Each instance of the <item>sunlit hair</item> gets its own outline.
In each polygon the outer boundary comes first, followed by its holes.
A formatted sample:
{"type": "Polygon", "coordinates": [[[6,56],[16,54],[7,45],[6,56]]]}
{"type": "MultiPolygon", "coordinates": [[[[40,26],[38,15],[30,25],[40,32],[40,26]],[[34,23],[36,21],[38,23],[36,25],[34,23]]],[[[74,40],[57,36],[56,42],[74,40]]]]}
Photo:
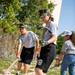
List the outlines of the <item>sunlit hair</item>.
{"type": "Polygon", "coordinates": [[[70,35],[70,40],[71,40],[74,46],[75,46],[75,33],[73,31],[71,37],[70,35]]]}

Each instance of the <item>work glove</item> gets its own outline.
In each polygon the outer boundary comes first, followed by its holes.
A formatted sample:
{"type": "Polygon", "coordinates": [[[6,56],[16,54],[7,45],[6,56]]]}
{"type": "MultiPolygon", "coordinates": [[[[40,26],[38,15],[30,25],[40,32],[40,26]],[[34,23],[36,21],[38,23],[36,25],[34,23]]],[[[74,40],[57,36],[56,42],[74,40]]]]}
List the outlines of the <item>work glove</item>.
{"type": "Polygon", "coordinates": [[[55,65],[57,67],[59,67],[61,65],[60,62],[56,62],[55,65]]]}
{"type": "Polygon", "coordinates": [[[49,44],[48,43],[47,41],[40,41],[41,48],[42,47],[44,47],[49,44]]]}
{"type": "Polygon", "coordinates": [[[33,57],[34,60],[37,60],[39,56],[40,48],[35,48],[35,51],[33,57]]]}
{"type": "Polygon", "coordinates": [[[33,59],[36,60],[37,60],[37,56],[36,52],[33,56],[33,59]]]}
{"type": "Polygon", "coordinates": [[[56,64],[55,64],[58,68],[60,65],[60,61],[57,57],[56,60],[56,64]]]}
{"type": "Polygon", "coordinates": [[[49,44],[48,43],[47,41],[46,41],[45,40],[42,44],[43,47],[49,44]]]}

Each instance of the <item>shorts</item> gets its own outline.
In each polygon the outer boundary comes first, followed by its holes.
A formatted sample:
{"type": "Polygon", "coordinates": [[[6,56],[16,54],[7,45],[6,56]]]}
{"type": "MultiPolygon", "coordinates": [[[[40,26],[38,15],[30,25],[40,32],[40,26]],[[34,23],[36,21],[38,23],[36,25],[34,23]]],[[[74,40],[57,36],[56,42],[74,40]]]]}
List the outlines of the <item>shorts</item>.
{"type": "Polygon", "coordinates": [[[48,69],[56,55],[56,48],[55,44],[51,43],[53,44],[50,44],[46,46],[41,48],[40,56],[37,62],[36,68],[38,68],[42,69],[44,73],[47,73],[48,69]]]}
{"type": "Polygon", "coordinates": [[[34,51],[34,47],[30,48],[27,48],[23,47],[20,57],[19,63],[20,62],[27,64],[30,64],[33,58],[34,51]]]}

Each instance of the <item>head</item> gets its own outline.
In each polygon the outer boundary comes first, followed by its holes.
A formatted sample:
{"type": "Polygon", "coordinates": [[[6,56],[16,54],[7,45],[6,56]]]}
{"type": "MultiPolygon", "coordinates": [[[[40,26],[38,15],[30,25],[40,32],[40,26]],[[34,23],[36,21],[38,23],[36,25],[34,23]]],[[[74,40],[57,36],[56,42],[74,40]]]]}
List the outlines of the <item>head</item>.
{"type": "Polygon", "coordinates": [[[19,24],[19,26],[21,34],[26,34],[27,30],[27,29],[26,25],[22,24],[19,24]]]}
{"type": "Polygon", "coordinates": [[[43,10],[39,10],[40,17],[44,23],[46,23],[50,21],[50,20],[54,20],[53,19],[51,16],[50,10],[48,9],[41,9],[43,10]]]}
{"type": "Polygon", "coordinates": [[[72,35],[72,32],[68,30],[64,31],[64,32],[62,36],[64,37],[64,40],[69,40],[71,35],[72,35]]]}
{"type": "Polygon", "coordinates": [[[64,34],[61,36],[63,36],[65,40],[71,40],[74,46],[75,46],[75,33],[68,30],[64,31],[64,34]]]}

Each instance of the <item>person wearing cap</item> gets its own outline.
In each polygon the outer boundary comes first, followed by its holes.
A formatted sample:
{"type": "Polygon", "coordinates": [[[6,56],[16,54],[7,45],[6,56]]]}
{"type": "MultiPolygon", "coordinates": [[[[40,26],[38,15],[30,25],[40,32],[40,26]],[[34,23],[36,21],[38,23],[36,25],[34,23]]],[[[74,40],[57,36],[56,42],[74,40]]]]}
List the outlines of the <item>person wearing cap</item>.
{"type": "Polygon", "coordinates": [[[22,24],[19,24],[19,26],[21,34],[19,37],[18,42],[18,46],[16,54],[17,58],[19,58],[18,66],[18,70],[16,74],[16,75],[20,75],[20,73],[21,67],[23,62],[24,64],[24,75],[28,75],[27,74],[29,67],[30,64],[32,60],[34,53],[36,53],[37,53],[39,49],[39,41],[37,36],[34,32],[30,31],[27,31],[27,29],[26,25],[22,24]],[[21,48],[23,45],[23,47],[21,52],[21,48]],[[35,47],[35,52],[34,50],[35,47]],[[37,44],[35,44],[35,43],[36,43],[37,44]],[[36,48],[35,46],[36,45],[36,48]],[[36,52],[36,51],[37,51],[37,52],[36,52]]]}
{"type": "Polygon", "coordinates": [[[40,54],[40,56],[36,65],[35,70],[36,74],[39,75],[46,75],[47,72],[49,67],[54,59],[56,55],[56,46],[57,32],[57,28],[54,22],[53,23],[53,19],[54,20],[51,16],[50,10],[47,8],[45,9],[39,10],[40,17],[42,21],[46,24],[44,28],[43,29],[42,36],[42,40],[43,40],[41,49],[40,54]],[[52,20],[52,21],[51,21],[51,20],[52,20]]]}
{"type": "Polygon", "coordinates": [[[63,35],[62,35],[65,41],[62,47],[62,49],[58,56],[57,60],[56,58],[56,63],[58,63],[59,65],[61,58],[62,60],[62,56],[63,58],[61,68],[61,70],[60,75],[66,75],[66,71],[68,67],[69,75],[75,75],[75,71],[74,73],[75,69],[75,33],[72,32],[68,30],[65,31],[64,31],[63,35]],[[63,56],[64,54],[64,58],[63,56]]]}

